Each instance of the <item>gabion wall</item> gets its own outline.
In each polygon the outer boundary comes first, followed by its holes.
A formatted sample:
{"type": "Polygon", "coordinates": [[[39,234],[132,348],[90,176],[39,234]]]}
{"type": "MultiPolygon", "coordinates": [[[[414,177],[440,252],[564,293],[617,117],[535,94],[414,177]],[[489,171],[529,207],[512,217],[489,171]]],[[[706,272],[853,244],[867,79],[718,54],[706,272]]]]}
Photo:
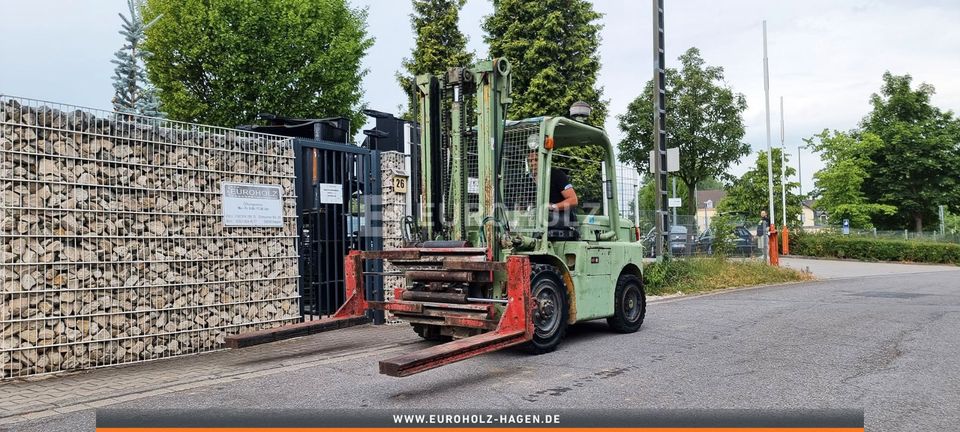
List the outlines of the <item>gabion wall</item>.
{"type": "Polygon", "coordinates": [[[154,359],[219,348],[227,334],[299,321],[293,142],[281,137],[78,108],[0,95],[0,198],[2,247],[0,251],[0,376],[6,378],[154,359]],[[284,213],[283,228],[239,228],[222,226],[221,182],[282,185],[284,213]]]}

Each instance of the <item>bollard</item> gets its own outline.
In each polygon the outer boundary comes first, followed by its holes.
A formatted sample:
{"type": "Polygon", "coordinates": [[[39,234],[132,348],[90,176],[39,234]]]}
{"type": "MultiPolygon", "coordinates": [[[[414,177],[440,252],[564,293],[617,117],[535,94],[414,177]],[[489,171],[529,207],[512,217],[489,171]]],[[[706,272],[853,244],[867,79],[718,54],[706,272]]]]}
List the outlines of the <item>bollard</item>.
{"type": "Polygon", "coordinates": [[[768,248],[770,252],[769,261],[770,265],[779,266],[778,242],[777,231],[771,223],[770,229],[769,242],[769,246],[768,248]]]}
{"type": "Polygon", "coordinates": [[[789,248],[789,230],[787,226],[783,226],[781,232],[782,230],[782,238],[783,236],[782,245],[782,255],[790,255],[789,248]]]}

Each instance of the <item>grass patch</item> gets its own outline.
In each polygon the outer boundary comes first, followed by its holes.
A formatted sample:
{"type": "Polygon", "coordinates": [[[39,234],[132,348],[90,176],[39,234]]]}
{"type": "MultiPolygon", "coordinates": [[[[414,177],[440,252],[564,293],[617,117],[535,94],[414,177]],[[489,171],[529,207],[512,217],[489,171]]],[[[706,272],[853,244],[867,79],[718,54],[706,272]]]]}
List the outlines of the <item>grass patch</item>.
{"type": "Polygon", "coordinates": [[[810,275],[788,268],[771,266],[761,262],[730,260],[722,258],[691,258],[680,260],[666,260],[644,267],[644,276],[646,283],[646,291],[648,295],[662,295],[678,293],[693,293],[739,287],[807,280],[813,279],[810,275]]]}

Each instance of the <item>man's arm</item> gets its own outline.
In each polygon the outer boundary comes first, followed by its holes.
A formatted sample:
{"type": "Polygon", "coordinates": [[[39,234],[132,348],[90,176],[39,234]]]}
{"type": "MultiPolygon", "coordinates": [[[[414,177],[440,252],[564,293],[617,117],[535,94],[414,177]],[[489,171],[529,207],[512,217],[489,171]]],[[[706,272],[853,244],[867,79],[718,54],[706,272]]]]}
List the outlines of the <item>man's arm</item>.
{"type": "Polygon", "coordinates": [[[568,187],[562,191],[563,201],[551,205],[552,210],[561,211],[575,208],[578,204],[578,197],[572,185],[568,185],[568,187]]]}
{"type": "Polygon", "coordinates": [[[550,204],[550,209],[556,211],[561,211],[573,209],[578,206],[578,198],[573,186],[570,182],[569,177],[561,170],[555,170],[552,174],[557,177],[552,179],[559,186],[563,188],[561,193],[563,200],[554,204],[550,204]]]}

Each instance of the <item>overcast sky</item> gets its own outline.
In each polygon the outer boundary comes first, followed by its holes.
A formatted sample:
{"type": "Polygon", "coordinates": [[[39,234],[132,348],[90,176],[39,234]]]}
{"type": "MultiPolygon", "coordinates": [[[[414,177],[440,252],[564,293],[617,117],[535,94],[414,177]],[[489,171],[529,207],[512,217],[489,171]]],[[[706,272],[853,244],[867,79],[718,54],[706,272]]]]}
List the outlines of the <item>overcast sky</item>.
{"type": "MultiPolygon", "coordinates": [[[[749,107],[745,115],[747,130],[745,140],[756,150],[766,147],[762,66],[762,20],[768,20],[772,134],[774,145],[779,146],[779,97],[785,98],[787,153],[795,157],[800,140],[826,128],[846,130],[853,128],[869,110],[869,95],[879,89],[883,71],[914,75],[915,81],[933,84],[938,90],[933,102],[942,108],[957,111],[960,106],[960,2],[952,0],[901,1],[885,0],[835,0],[771,1],[749,0],[666,0],[666,37],[668,66],[676,66],[676,57],[692,45],[700,48],[707,64],[725,67],[727,84],[746,95],[749,107]]],[[[70,0],[0,0],[0,93],[98,108],[110,108],[112,57],[121,44],[118,13],[126,10],[125,0],[74,1],[70,0]]],[[[614,143],[621,137],[615,118],[640,91],[652,74],[651,3],[645,0],[595,0],[595,9],[602,14],[601,71],[599,81],[610,104],[607,129],[614,143]]],[[[414,41],[408,18],[410,2],[398,0],[352,0],[355,6],[368,8],[369,33],[377,40],[366,57],[365,101],[374,109],[393,112],[404,99],[393,78],[402,58],[409,55],[414,41]]],[[[469,47],[481,57],[488,55],[480,25],[483,16],[493,12],[490,0],[469,0],[461,16],[461,28],[469,37],[469,47]]],[[[817,155],[801,154],[803,191],[811,190],[811,173],[822,166],[817,155]]],[[[733,167],[732,174],[742,174],[746,166],[733,167]]]]}

